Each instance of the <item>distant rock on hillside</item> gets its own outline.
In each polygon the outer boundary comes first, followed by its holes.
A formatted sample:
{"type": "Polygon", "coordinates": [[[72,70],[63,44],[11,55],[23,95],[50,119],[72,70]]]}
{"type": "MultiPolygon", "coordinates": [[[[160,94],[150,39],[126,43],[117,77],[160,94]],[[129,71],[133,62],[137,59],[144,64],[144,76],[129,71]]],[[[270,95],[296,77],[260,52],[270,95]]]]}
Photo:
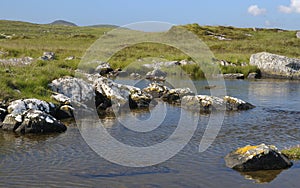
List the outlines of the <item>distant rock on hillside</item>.
{"type": "Polygon", "coordinates": [[[104,28],[115,28],[120,27],[116,25],[104,24],[99,24],[97,25],[92,25],[88,27],[104,28]]]}
{"type": "Polygon", "coordinates": [[[77,25],[71,22],[70,22],[63,20],[57,20],[49,24],[52,25],[56,25],[71,26],[77,26],[77,25]]]}

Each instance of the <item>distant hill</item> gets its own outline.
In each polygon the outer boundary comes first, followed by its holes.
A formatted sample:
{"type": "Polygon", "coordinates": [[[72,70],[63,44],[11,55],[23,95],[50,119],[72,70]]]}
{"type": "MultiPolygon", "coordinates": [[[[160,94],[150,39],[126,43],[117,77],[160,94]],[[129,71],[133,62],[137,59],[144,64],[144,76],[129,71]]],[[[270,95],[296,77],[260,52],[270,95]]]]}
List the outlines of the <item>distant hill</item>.
{"type": "Polygon", "coordinates": [[[71,22],[70,22],[63,20],[57,20],[49,24],[52,25],[57,25],[72,26],[77,26],[77,25],[71,22]]]}
{"type": "Polygon", "coordinates": [[[105,28],[115,28],[120,27],[116,25],[104,24],[99,24],[97,25],[92,25],[87,27],[91,27],[102,28],[102,27],[105,28]]]}

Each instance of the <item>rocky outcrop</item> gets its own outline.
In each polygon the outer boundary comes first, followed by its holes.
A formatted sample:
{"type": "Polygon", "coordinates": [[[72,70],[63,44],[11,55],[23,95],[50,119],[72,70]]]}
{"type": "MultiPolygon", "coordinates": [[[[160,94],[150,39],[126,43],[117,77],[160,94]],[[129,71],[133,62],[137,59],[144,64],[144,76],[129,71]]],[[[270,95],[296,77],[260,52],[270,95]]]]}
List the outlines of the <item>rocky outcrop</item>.
{"type": "Polygon", "coordinates": [[[250,65],[254,65],[258,67],[260,70],[263,77],[281,78],[296,79],[300,79],[300,59],[290,58],[283,56],[264,52],[260,53],[254,54],[250,57],[250,65]]]}
{"type": "Polygon", "coordinates": [[[158,98],[162,97],[163,94],[167,93],[170,89],[167,87],[161,84],[155,83],[150,83],[148,87],[147,87],[142,90],[148,93],[154,97],[154,98],[158,98]]]}
{"type": "Polygon", "coordinates": [[[55,53],[53,52],[44,52],[42,56],[41,55],[40,59],[46,61],[54,60],[55,58],[55,53]]]}
{"type": "Polygon", "coordinates": [[[191,110],[198,110],[201,112],[209,112],[217,110],[223,111],[224,110],[230,111],[245,110],[251,109],[255,107],[251,104],[242,100],[233,97],[227,96],[223,98],[205,95],[198,95],[194,96],[184,96],[181,101],[181,105],[185,108],[191,110]]]}
{"type": "Polygon", "coordinates": [[[262,145],[252,146],[249,145],[231,152],[225,158],[226,166],[230,168],[232,168],[239,171],[247,171],[268,170],[273,170],[284,169],[288,168],[292,166],[292,162],[287,159],[283,154],[281,154],[275,146],[270,145],[260,144],[262,145]]]}
{"type": "Polygon", "coordinates": [[[41,100],[35,99],[26,99],[22,100],[17,100],[10,103],[7,109],[6,115],[0,127],[4,130],[12,131],[22,133],[39,133],[58,132],[62,132],[66,130],[66,126],[53,117],[56,113],[56,107],[54,104],[46,102],[41,100]]]}

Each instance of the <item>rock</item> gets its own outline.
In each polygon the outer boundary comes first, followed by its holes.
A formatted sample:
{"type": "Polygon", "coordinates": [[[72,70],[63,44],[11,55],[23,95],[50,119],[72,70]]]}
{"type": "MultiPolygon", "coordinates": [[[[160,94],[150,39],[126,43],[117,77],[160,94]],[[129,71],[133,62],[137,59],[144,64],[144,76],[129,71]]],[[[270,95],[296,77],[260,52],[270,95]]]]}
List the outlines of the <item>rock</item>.
{"type": "Polygon", "coordinates": [[[150,94],[151,95],[155,98],[159,98],[163,96],[163,94],[167,93],[170,89],[167,87],[161,84],[155,83],[150,83],[148,87],[144,88],[143,91],[150,94]]]}
{"type": "Polygon", "coordinates": [[[152,100],[152,96],[143,92],[139,89],[132,89],[131,91],[130,89],[129,102],[129,106],[131,109],[135,109],[148,108],[150,103],[152,100]]]}
{"type": "Polygon", "coordinates": [[[74,116],[74,108],[70,105],[62,105],[56,112],[55,118],[56,117],[58,119],[62,119],[73,118],[74,116]]]}
{"type": "Polygon", "coordinates": [[[140,79],[141,77],[141,75],[137,73],[131,73],[130,76],[132,79],[140,79]]]}
{"type": "Polygon", "coordinates": [[[2,123],[4,120],[7,114],[7,110],[3,108],[0,108],[0,129],[2,127],[2,123]]]}
{"type": "Polygon", "coordinates": [[[89,83],[83,80],[83,79],[66,76],[67,77],[60,78],[52,81],[49,85],[52,91],[63,95],[66,97],[56,96],[52,96],[55,97],[59,100],[63,100],[69,98],[72,102],[79,103],[85,103],[90,101],[95,97],[95,93],[92,84],[89,83]]]}
{"type": "Polygon", "coordinates": [[[68,97],[64,95],[59,93],[60,94],[55,94],[50,97],[52,98],[61,104],[66,104],[66,105],[71,103],[71,99],[68,97]]]}
{"type": "Polygon", "coordinates": [[[137,108],[141,107],[143,108],[147,106],[148,107],[152,98],[152,96],[140,90],[139,88],[132,86],[121,84],[116,83],[109,79],[104,77],[99,77],[101,78],[96,79],[93,84],[98,96],[104,97],[103,98],[100,103],[103,102],[107,104],[109,104],[106,99],[110,100],[112,104],[117,104],[117,106],[123,106],[127,103],[129,103],[129,107],[132,108],[137,108]]]}
{"type": "Polygon", "coordinates": [[[153,69],[155,70],[151,71],[146,74],[146,79],[154,80],[155,79],[160,78],[164,79],[167,75],[167,73],[163,71],[162,71],[159,69],[153,69]]]}
{"type": "Polygon", "coordinates": [[[243,67],[249,65],[245,62],[242,62],[241,65],[243,67]]]}
{"type": "Polygon", "coordinates": [[[14,116],[16,115],[12,114],[7,115],[3,123],[2,129],[4,130],[13,131],[19,133],[46,133],[59,132],[63,132],[67,129],[65,125],[60,122],[55,118],[49,114],[46,113],[38,110],[33,110],[31,109],[26,111],[20,115],[14,116]]]}
{"type": "Polygon", "coordinates": [[[44,51],[43,56],[40,57],[41,60],[48,61],[56,59],[55,58],[55,53],[53,52],[45,52],[44,51]]]}
{"type": "Polygon", "coordinates": [[[231,73],[229,74],[223,74],[223,78],[226,79],[244,79],[244,74],[238,73],[231,73]]]}
{"type": "Polygon", "coordinates": [[[128,72],[124,71],[119,71],[118,74],[119,77],[127,77],[129,75],[128,72]]]}
{"type": "Polygon", "coordinates": [[[19,99],[21,100],[16,100],[11,102],[8,107],[7,110],[8,113],[14,116],[22,115],[24,112],[30,109],[33,110],[38,110],[44,112],[48,114],[54,114],[55,112],[56,107],[53,103],[49,103],[38,99],[19,99]]]}
{"type": "Polygon", "coordinates": [[[249,79],[255,79],[259,78],[259,75],[256,73],[249,73],[248,77],[246,78],[249,79]]]}
{"type": "Polygon", "coordinates": [[[103,76],[109,74],[111,72],[113,72],[113,70],[110,65],[110,64],[106,62],[102,62],[96,67],[95,71],[101,75],[103,76]]]}
{"type": "Polygon", "coordinates": [[[275,146],[270,145],[260,144],[262,145],[252,146],[249,145],[231,152],[225,158],[226,166],[230,168],[232,168],[239,171],[247,171],[268,170],[273,170],[284,169],[288,168],[292,166],[292,162],[287,159],[283,154],[281,154],[275,146]]]}
{"type": "Polygon", "coordinates": [[[161,98],[165,101],[171,103],[180,103],[182,98],[182,97],[192,95],[196,95],[188,88],[174,88],[176,89],[171,89],[164,93],[161,98]]]}
{"type": "Polygon", "coordinates": [[[191,110],[198,110],[201,112],[209,112],[217,110],[223,111],[224,110],[231,111],[242,110],[246,110],[251,109],[255,107],[249,103],[239,99],[232,97],[226,96],[223,98],[205,95],[198,95],[194,96],[188,95],[190,96],[186,96],[182,97],[181,103],[182,107],[191,110]]]}
{"type": "Polygon", "coordinates": [[[66,61],[70,61],[75,59],[75,56],[70,56],[65,58],[66,61]]]}
{"type": "Polygon", "coordinates": [[[192,61],[182,60],[178,63],[180,63],[180,65],[187,65],[196,64],[192,61]]]}
{"type": "Polygon", "coordinates": [[[299,38],[300,38],[300,31],[297,31],[296,33],[296,37],[299,38]]]}
{"type": "Polygon", "coordinates": [[[16,58],[4,59],[0,59],[0,64],[6,65],[10,65],[14,66],[19,65],[27,65],[31,64],[34,60],[33,58],[29,57],[25,57],[21,58],[16,58]]]}
{"type": "Polygon", "coordinates": [[[259,53],[251,55],[250,60],[250,65],[254,65],[258,67],[260,69],[262,77],[283,78],[296,79],[300,79],[300,59],[290,58],[283,56],[269,53],[265,52],[261,52],[263,53],[259,53]]]}

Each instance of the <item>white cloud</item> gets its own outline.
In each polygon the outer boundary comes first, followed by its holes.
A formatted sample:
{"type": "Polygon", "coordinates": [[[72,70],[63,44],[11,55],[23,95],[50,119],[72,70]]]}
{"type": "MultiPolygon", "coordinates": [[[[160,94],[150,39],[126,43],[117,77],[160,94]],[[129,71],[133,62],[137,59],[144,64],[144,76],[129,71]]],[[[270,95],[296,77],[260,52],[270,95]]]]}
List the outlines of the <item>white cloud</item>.
{"type": "Polygon", "coordinates": [[[269,27],[270,26],[272,25],[270,21],[268,20],[265,21],[265,26],[269,27]]]}
{"type": "Polygon", "coordinates": [[[266,9],[262,8],[259,8],[258,5],[250,5],[252,6],[248,7],[248,13],[254,16],[256,16],[261,15],[266,13],[266,9]]]}
{"type": "Polygon", "coordinates": [[[291,1],[289,6],[285,6],[281,5],[278,7],[278,10],[283,13],[287,13],[286,14],[295,12],[296,13],[300,13],[300,0],[289,0],[291,1]]]}

